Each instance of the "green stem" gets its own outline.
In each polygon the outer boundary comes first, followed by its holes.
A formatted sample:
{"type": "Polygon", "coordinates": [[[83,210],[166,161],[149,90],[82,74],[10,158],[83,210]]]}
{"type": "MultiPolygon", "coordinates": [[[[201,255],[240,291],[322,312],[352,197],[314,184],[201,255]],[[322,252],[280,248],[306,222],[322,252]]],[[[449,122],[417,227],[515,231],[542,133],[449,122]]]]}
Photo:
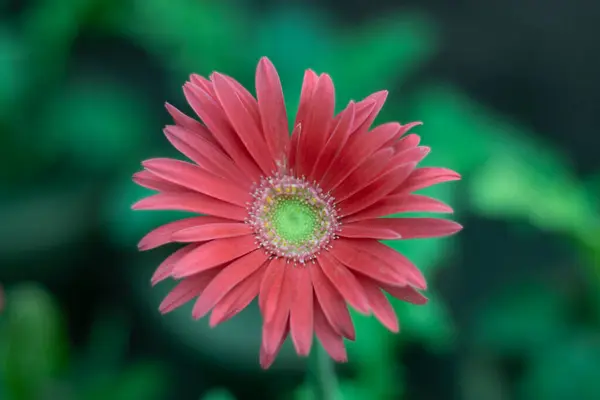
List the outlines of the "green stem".
{"type": "Polygon", "coordinates": [[[335,372],[335,365],[333,361],[323,348],[319,344],[315,344],[311,353],[308,371],[309,377],[312,382],[312,386],[315,400],[336,400],[337,384],[337,380],[335,372]]]}

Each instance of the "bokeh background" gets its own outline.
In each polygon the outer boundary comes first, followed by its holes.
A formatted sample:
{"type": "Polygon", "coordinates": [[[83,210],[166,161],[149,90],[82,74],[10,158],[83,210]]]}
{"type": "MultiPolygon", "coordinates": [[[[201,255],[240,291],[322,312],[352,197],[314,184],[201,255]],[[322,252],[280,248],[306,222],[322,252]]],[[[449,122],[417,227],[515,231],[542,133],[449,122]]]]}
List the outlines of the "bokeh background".
{"type": "Polygon", "coordinates": [[[129,180],[143,158],[175,155],[160,131],[170,120],[163,106],[165,100],[188,112],[180,87],[191,73],[225,72],[252,89],[257,59],[267,54],[279,69],[289,109],[296,110],[304,68],[331,73],[336,86],[338,106],[385,88],[391,92],[379,121],[425,121],[416,131],[433,150],[424,164],[450,167],[462,173],[465,180],[433,188],[428,192],[453,205],[465,230],[453,238],[399,242],[394,246],[420,266],[431,281],[430,304],[420,307],[394,303],[402,324],[402,334],[391,335],[372,318],[356,316],[357,342],[348,344],[350,363],[339,367],[339,394],[343,399],[600,400],[600,166],[597,118],[600,114],[600,53],[598,49],[600,3],[582,0],[461,1],[425,0],[318,1],[146,0],[0,0],[0,278],[6,295],[0,321],[0,400],[312,399],[304,380],[305,360],[296,357],[288,343],[270,371],[258,368],[259,319],[255,306],[214,330],[204,320],[192,322],[187,306],[162,318],[156,309],[171,283],[151,289],[148,281],[154,269],[173,247],[138,254],[135,243],[150,229],[177,216],[172,213],[130,211],[131,204],[148,193],[129,180]]]}

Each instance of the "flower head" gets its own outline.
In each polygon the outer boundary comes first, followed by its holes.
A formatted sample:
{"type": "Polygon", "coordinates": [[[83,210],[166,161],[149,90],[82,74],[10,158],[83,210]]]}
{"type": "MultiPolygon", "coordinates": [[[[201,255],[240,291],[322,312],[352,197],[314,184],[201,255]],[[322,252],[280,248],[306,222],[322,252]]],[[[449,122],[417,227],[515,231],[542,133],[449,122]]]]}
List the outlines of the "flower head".
{"type": "Polygon", "coordinates": [[[166,104],[175,124],[164,129],[167,140],[192,162],[163,158],[143,161],[144,170],[133,175],[135,183],[159,192],[136,203],[134,209],[184,210],[201,215],[169,223],[151,232],[140,241],[139,249],[148,250],[170,242],[187,243],[160,264],[152,279],[153,284],[170,277],[180,281],[159,306],[164,314],[196,298],[192,313],[196,319],[209,314],[212,327],[236,315],[257,296],[264,324],[260,362],[266,369],[273,361],[289,333],[298,355],[309,354],[314,332],[330,356],[338,362],[347,360],[343,339],[354,340],[355,332],[347,305],[364,314],[374,314],[390,331],[399,331],[398,320],[385,294],[416,304],[423,304],[428,300],[418,292],[427,288],[425,279],[413,263],[378,240],[434,237],[452,234],[462,229],[459,224],[445,219],[425,218],[381,218],[403,212],[452,212],[451,208],[440,201],[411,192],[431,185],[461,178],[457,173],[443,168],[416,168],[430,149],[419,145],[420,137],[406,132],[420,123],[371,125],[383,105],[388,92],[378,92],[357,103],[351,102],[339,115],[334,115],[334,86],[328,74],[317,75],[309,69],[305,74],[299,107],[291,136],[279,76],[268,58],[262,58],[256,72],[256,99],[234,79],[216,72],[208,79],[195,75],[184,86],[184,96],[203,124],[166,104]]]}

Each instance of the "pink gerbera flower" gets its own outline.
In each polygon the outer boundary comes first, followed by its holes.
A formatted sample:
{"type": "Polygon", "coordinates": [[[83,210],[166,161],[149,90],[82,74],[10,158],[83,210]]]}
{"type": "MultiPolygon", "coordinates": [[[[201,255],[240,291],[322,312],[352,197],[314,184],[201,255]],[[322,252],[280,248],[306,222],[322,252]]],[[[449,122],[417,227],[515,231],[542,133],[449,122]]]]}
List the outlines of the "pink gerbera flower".
{"type": "Polygon", "coordinates": [[[441,218],[381,218],[401,212],[452,212],[451,208],[440,201],[411,192],[431,185],[461,178],[456,172],[442,168],[415,168],[430,149],[419,145],[420,137],[406,132],[420,123],[386,123],[369,130],[388,94],[380,91],[334,115],[334,86],[329,74],[317,75],[309,69],[305,74],[298,111],[291,136],[279,76],[268,58],[262,58],[256,72],[256,99],[233,78],[214,72],[209,79],[194,74],[184,86],[184,96],[203,124],[166,104],[175,124],[164,129],[167,139],[193,163],[164,158],[143,161],[144,170],[133,175],[135,183],[159,192],[136,203],[134,209],[184,210],[201,215],[163,225],[142,238],[138,247],[144,251],[171,242],[187,243],[160,264],[152,279],[153,284],[170,277],[180,281],[159,306],[164,314],[195,298],[192,316],[197,319],[211,312],[209,325],[214,326],[236,315],[257,296],[263,321],[260,363],[265,369],[270,366],[289,333],[298,355],[309,354],[314,332],[330,356],[341,363],[347,359],[343,338],[354,340],[355,332],[347,305],[364,314],[374,314],[389,331],[399,331],[398,320],[384,293],[413,304],[424,304],[428,300],[417,291],[426,289],[425,279],[413,263],[378,240],[436,237],[453,234],[461,229],[460,224],[441,218]]]}

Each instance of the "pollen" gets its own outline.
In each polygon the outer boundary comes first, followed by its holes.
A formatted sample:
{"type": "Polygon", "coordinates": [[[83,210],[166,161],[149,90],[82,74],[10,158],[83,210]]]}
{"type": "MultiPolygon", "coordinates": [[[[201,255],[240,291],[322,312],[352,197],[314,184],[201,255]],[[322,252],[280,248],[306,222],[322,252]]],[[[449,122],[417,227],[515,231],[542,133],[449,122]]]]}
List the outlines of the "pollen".
{"type": "Polygon", "coordinates": [[[299,178],[286,174],[278,173],[271,177],[261,179],[260,183],[254,189],[252,195],[254,201],[250,204],[248,209],[249,215],[246,221],[253,229],[258,244],[268,253],[275,257],[283,257],[294,263],[304,264],[313,260],[319,252],[330,246],[332,240],[336,239],[340,228],[340,223],[333,197],[323,192],[321,188],[315,183],[309,183],[305,178],[299,178]]]}

